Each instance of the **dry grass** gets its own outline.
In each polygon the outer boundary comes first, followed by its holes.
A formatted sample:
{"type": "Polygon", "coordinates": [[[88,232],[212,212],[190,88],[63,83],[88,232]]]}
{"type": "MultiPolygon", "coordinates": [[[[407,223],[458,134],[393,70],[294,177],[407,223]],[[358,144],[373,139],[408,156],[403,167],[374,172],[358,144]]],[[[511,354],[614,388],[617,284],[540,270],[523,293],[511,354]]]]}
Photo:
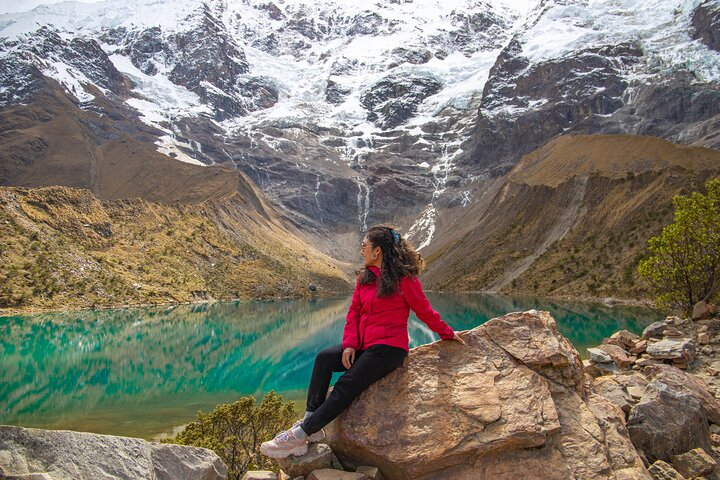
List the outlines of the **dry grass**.
{"type": "Polygon", "coordinates": [[[239,195],[226,199],[194,205],[163,205],[140,200],[101,201],[85,190],[56,187],[29,189],[2,187],[0,191],[0,235],[3,239],[0,256],[0,308],[66,308],[194,301],[206,299],[293,297],[309,297],[309,285],[316,285],[321,296],[343,292],[350,288],[341,264],[320,253],[271,221],[263,221],[254,210],[241,211],[246,207],[239,195]]]}

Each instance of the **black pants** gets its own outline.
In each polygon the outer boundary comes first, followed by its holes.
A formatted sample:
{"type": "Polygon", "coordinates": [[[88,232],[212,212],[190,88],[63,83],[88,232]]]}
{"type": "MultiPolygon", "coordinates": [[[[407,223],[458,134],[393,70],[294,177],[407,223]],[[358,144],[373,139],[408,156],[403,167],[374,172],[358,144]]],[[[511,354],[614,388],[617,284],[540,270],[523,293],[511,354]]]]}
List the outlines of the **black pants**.
{"type": "Polygon", "coordinates": [[[313,413],[300,425],[308,436],[318,431],[339,415],[346,408],[350,405],[355,398],[372,384],[402,365],[408,352],[402,348],[385,345],[373,345],[366,349],[356,351],[355,360],[350,369],[346,369],[342,363],[342,345],[338,344],[321,350],[316,356],[307,399],[306,410],[313,413]],[[326,399],[332,372],[345,371],[335,383],[330,396],[326,399]]]}

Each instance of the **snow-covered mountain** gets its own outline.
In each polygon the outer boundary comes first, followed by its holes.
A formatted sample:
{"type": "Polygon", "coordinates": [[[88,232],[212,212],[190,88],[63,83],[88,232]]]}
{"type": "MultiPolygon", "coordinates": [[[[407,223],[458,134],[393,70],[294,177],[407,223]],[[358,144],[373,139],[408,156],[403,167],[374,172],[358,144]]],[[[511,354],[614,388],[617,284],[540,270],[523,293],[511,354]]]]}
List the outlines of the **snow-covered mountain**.
{"type": "Polygon", "coordinates": [[[681,143],[717,146],[719,104],[718,0],[546,0],[521,3],[499,0],[394,0],[372,4],[358,0],[331,1],[111,0],[92,4],[66,2],[0,17],[0,107],[32,102],[47,77],[59,82],[81,110],[145,123],[135,136],[178,160],[204,164],[222,164],[241,169],[286,210],[289,219],[311,232],[336,233],[357,230],[377,221],[398,222],[423,247],[437,240],[434,229],[443,209],[465,208],[482,193],[482,180],[506,173],[522,155],[565,133],[630,133],[660,136],[681,143]]]}

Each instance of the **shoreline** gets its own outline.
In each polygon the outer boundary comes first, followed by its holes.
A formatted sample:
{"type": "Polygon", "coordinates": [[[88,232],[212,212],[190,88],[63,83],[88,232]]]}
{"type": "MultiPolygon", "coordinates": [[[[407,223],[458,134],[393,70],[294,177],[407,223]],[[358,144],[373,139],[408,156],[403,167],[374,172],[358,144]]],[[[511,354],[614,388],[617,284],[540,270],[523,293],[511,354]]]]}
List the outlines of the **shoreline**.
{"type": "MultiPolygon", "coordinates": [[[[221,302],[254,302],[296,300],[321,299],[331,298],[340,296],[339,292],[328,292],[328,294],[314,294],[307,297],[287,296],[248,298],[216,299],[196,301],[178,302],[129,303],[111,305],[76,307],[43,308],[39,307],[19,308],[0,308],[0,317],[6,317],[22,315],[30,315],[46,313],[61,313],[80,312],[94,310],[111,310],[158,307],[173,307],[183,305],[206,305],[221,302]]],[[[542,296],[524,293],[500,293],[492,291],[472,290],[424,290],[429,293],[456,293],[492,295],[502,297],[524,297],[569,302],[600,304],[610,307],[618,305],[641,307],[655,310],[653,302],[643,299],[633,299],[610,297],[569,296],[568,295],[542,296]]],[[[352,290],[348,290],[348,295],[352,294],[352,290]]]]}
{"type": "Polygon", "coordinates": [[[642,307],[655,310],[654,302],[646,299],[634,299],[628,298],[606,297],[576,296],[566,295],[551,295],[547,296],[525,293],[500,293],[495,291],[477,290],[425,290],[426,293],[454,293],[477,294],[491,295],[501,297],[514,297],[535,298],[549,300],[563,301],[584,303],[601,304],[612,307],[617,305],[642,307]]]}
{"type": "Polygon", "coordinates": [[[183,305],[206,305],[221,302],[225,303],[234,302],[267,302],[285,300],[302,300],[326,298],[332,298],[338,296],[338,292],[333,292],[326,295],[318,294],[306,297],[281,296],[273,297],[262,297],[241,299],[237,298],[224,299],[220,298],[216,299],[196,301],[176,302],[130,303],[117,304],[96,306],[51,308],[31,307],[22,309],[12,308],[0,308],[0,317],[4,317],[22,315],[29,315],[47,313],[59,313],[80,312],[94,310],[114,310],[138,308],[163,307],[173,307],[183,305]]]}

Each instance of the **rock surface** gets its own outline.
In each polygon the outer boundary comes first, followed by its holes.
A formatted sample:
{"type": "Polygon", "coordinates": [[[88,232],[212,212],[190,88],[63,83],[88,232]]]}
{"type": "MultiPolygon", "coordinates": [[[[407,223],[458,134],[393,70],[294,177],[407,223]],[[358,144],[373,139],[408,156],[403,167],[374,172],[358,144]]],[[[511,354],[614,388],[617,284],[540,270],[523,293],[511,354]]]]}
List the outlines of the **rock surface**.
{"type": "Polygon", "coordinates": [[[278,463],[284,472],[291,477],[303,476],[307,476],[314,470],[335,468],[340,466],[339,462],[328,445],[320,443],[310,443],[308,447],[308,451],[305,455],[298,457],[292,455],[286,458],[278,459],[278,463]]]}
{"type": "Polygon", "coordinates": [[[634,446],[643,452],[650,463],[659,460],[670,461],[670,456],[683,453],[694,448],[700,447],[710,451],[710,435],[708,422],[700,403],[690,394],[673,389],[657,381],[649,382],[641,401],[631,409],[627,423],[627,427],[634,446]]]}
{"type": "Polygon", "coordinates": [[[658,342],[649,343],[647,347],[647,354],[652,358],[660,360],[681,360],[689,362],[693,361],[695,356],[695,344],[690,338],[682,338],[675,340],[665,338],[658,342]]]}
{"type": "Polygon", "coordinates": [[[661,460],[657,460],[654,464],[650,466],[649,470],[655,480],[685,480],[683,476],[678,473],[671,465],[661,460]]]}
{"type": "Polygon", "coordinates": [[[386,480],[448,478],[460,480],[473,478],[514,479],[520,477],[552,479],[651,479],[628,438],[623,412],[601,396],[589,392],[583,382],[583,369],[578,353],[558,331],[555,322],[548,313],[533,311],[505,315],[459,335],[468,343],[437,342],[412,349],[403,366],[371,386],[339,417],[326,427],[328,442],[343,464],[369,464],[379,467],[386,480]]]}
{"type": "Polygon", "coordinates": [[[706,475],[710,473],[715,469],[717,465],[714,459],[707,454],[703,449],[697,448],[680,455],[675,455],[671,457],[673,467],[681,474],[687,478],[693,478],[706,475]]]}
{"type": "Polygon", "coordinates": [[[216,454],[209,449],[148,442],[141,439],[68,431],[58,431],[10,426],[0,426],[0,478],[14,477],[86,480],[108,479],[113,480],[161,479],[166,480],[226,480],[227,468],[216,454]]]}

